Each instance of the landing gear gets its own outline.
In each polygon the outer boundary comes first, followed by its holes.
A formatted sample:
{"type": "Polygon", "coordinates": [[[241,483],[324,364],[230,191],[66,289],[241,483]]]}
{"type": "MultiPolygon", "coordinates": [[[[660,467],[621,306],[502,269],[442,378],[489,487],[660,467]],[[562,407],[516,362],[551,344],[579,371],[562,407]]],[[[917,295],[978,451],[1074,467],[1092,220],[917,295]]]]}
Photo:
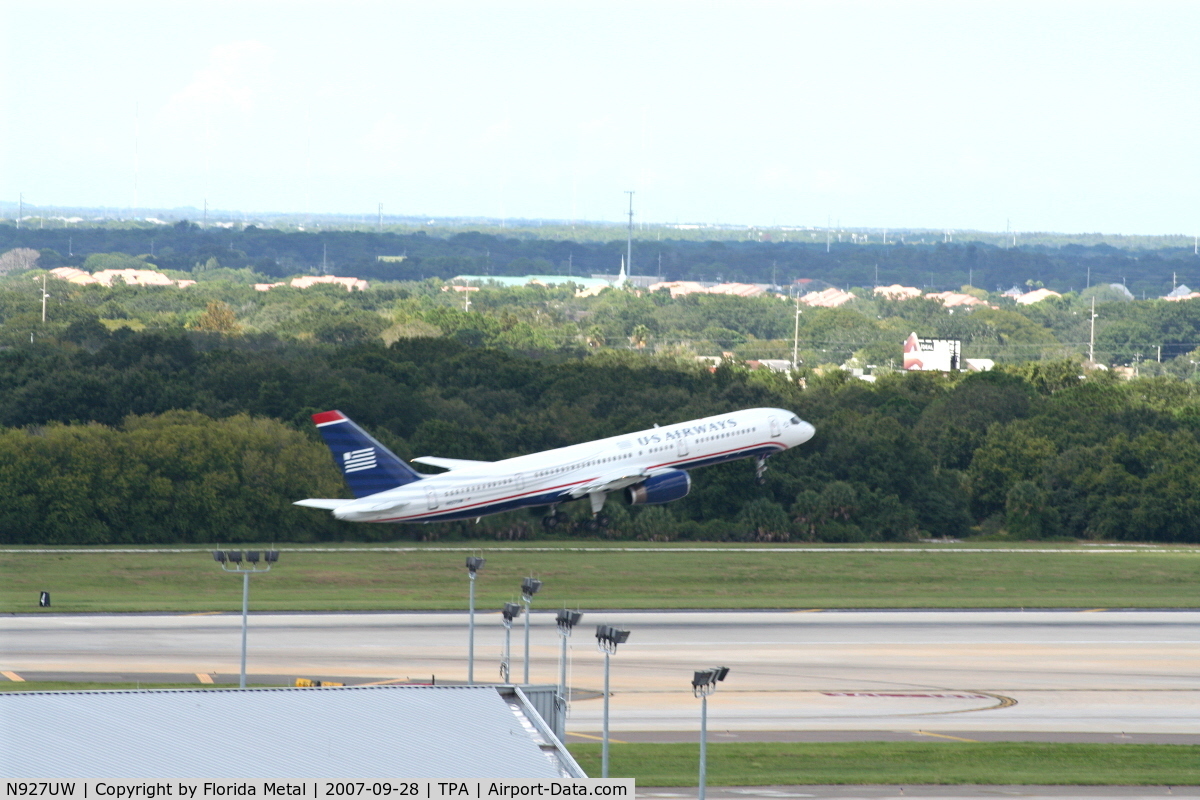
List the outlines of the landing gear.
{"type": "Polygon", "coordinates": [[[756,459],[755,481],[760,486],[765,485],[766,481],[764,474],[767,468],[766,464],[767,458],[766,456],[761,456],[756,459]]]}
{"type": "Polygon", "coordinates": [[[542,518],[542,525],[548,531],[554,530],[568,523],[569,517],[566,513],[557,511],[557,506],[552,506],[549,514],[542,518]]]}
{"type": "Polygon", "coordinates": [[[611,523],[610,517],[604,514],[600,514],[587,521],[585,528],[590,532],[596,532],[608,528],[611,523]]]}

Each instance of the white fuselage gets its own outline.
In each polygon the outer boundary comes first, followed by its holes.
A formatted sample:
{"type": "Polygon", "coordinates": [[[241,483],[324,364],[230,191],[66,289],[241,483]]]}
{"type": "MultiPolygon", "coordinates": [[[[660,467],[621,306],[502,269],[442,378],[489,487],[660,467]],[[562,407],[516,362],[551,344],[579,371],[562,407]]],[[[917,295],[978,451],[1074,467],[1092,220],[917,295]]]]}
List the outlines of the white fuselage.
{"type": "Polygon", "coordinates": [[[603,496],[672,470],[683,470],[749,457],[765,457],[803,443],[812,437],[814,428],[785,409],[757,408],[717,415],[479,465],[456,469],[349,502],[332,510],[338,519],[369,522],[423,522],[473,518],[516,508],[551,505],[588,496],[603,504],[603,496]]]}

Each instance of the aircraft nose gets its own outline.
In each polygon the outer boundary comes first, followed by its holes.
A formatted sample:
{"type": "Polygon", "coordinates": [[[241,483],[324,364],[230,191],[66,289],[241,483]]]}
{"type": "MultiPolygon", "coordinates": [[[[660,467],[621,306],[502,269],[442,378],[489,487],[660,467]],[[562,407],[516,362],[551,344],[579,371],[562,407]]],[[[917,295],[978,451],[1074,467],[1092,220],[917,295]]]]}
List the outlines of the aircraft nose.
{"type": "Polygon", "coordinates": [[[795,429],[796,444],[802,444],[810,440],[816,432],[814,426],[806,422],[802,421],[797,425],[792,425],[795,429]]]}

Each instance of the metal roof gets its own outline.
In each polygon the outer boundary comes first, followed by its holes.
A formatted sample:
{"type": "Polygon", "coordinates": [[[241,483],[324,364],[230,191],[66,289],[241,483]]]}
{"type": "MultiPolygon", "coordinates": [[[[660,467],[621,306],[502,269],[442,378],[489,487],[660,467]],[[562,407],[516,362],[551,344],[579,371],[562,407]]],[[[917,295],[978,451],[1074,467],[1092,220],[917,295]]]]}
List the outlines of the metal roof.
{"type": "Polygon", "coordinates": [[[244,780],[447,780],[492,779],[535,780],[586,777],[519,690],[502,695],[495,687],[362,686],[290,689],[33,692],[0,692],[0,780],[26,780],[32,775],[78,780],[210,780],[217,778],[244,780]]]}

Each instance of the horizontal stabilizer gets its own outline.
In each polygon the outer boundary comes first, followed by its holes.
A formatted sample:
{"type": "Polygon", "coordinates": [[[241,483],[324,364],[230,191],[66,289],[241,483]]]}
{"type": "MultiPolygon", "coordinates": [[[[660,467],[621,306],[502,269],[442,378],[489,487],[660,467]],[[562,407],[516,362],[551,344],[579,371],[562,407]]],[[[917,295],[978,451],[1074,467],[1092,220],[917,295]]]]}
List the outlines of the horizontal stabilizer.
{"type": "Polygon", "coordinates": [[[293,502],[293,505],[330,510],[335,509],[353,502],[355,500],[347,499],[338,499],[311,498],[293,502]]]}
{"type": "Polygon", "coordinates": [[[448,470],[455,470],[485,466],[494,462],[492,462],[424,456],[411,459],[413,463],[418,463],[441,468],[448,470]]]}

